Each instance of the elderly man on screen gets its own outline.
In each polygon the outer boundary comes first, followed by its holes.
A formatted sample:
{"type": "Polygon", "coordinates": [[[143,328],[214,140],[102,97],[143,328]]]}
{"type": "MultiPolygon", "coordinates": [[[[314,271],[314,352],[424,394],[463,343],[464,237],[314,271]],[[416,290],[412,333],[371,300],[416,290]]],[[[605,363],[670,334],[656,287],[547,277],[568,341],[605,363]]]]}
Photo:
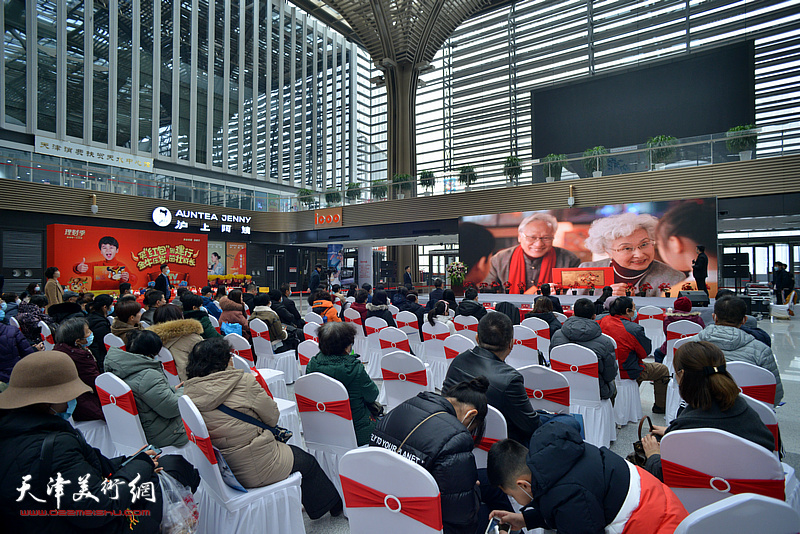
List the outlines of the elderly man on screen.
{"type": "Polygon", "coordinates": [[[531,215],[522,220],[518,228],[518,246],[508,248],[500,251],[492,258],[490,272],[485,281],[490,284],[495,281],[502,284],[507,281],[511,283],[510,291],[513,295],[521,293],[519,284],[524,283],[526,289],[525,293],[534,293],[537,286],[552,282],[552,268],[562,268],[577,267],[581,260],[570,251],[552,246],[558,226],[556,218],[549,214],[539,212],[531,215]]]}

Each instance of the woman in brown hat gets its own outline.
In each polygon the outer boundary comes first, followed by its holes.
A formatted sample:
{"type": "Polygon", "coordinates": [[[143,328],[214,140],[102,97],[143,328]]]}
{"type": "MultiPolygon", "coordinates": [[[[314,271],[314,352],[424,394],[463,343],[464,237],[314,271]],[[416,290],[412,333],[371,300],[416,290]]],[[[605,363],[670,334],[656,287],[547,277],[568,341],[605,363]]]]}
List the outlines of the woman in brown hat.
{"type": "Polygon", "coordinates": [[[92,390],[79,377],[73,361],[64,352],[47,351],[27,355],[13,368],[8,387],[0,396],[0,410],[7,410],[0,420],[0,470],[4,482],[0,487],[0,523],[5,532],[85,533],[89,532],[120,533],[129,531],[159,533],[163,505],[156,470],[159,466],[194,491],[199,483],[197,472],[180,456],[169,456],[160,458],[152,451],[138,453],[124,466],[125,457],[108,459],[87,444],[81,434],[71,426],[67,420],[75,406],[77,397],[92,390]],[[154,503],[139,497],[134,504],[130,483],[139,491],[148,482],[153,482],[154,503]],[[59,516],[50,515],[49,510],[80,510],[88,515],[59,516]],[[98,515],[100,510],[106,511],[109,515],[98,515]]]}

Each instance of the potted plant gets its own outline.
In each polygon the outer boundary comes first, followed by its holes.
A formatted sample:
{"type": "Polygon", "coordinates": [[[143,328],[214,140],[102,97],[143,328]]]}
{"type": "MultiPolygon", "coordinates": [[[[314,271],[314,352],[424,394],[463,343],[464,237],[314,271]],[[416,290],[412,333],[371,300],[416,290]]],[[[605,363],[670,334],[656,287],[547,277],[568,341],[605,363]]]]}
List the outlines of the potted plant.
{"type": "Polygon", "coordinates": [[[545,176],[547,182],[553,182],[560,179],[564,163],[567,157],[565,154],[557,154],[551,153],[540,160],[545,164],[543,168],[545,176]]]}
{"type": "Polygon", "coordinates": [[[458,297],[459,294],[463,296],[463,285],[467,272],[467,266],[462,262],[452,262],[446,266],[446,272],[450,281],[451,287],[458,297]]]}
{"type": "Polygon", "coordinates": [[[729,139],[726,142],[727,149],[731,152],[739,154],[740,160],[750,160],[752,156],[752,151],[756,148],[757,136],[754,123],[747,125],[737,126],[728,130],[726,135],[729,139]]]}
{"type": "Polygon", "coordinates": [[[640,285],[639,287],[639,291],[638,296],[642,297],[646,297],[647,292],[653,289],[652,285],[646,282],[645,283],[640,285]]]}
{"type": "Polygon", "coordinates": [[[509,281],[505,281],[503,285],[504,289],[504,293],[507,294],[509,293],[511,287],[511,283],[509,281]]]}
{"type": "Polygon", "coordinates": [[[346,189],[345,196],[348,201],[352,203],[360,199],[361,195],[361,189],[359,184],[354,182],[349,182],[346,189]]]}
{"type": "Polygon", "coordinates": [[[572,291],[572,295],[577,295],[577,291],[579,286],[578,282],[573,282],[570,286],[570,287],[572,291]]]}
{"type": "Polygon", "coordinates": [[[428,196],[435,185],[436,179],[433,171],[426,170],[419,173],[419,181],[420,185],[426,189],[425,196],[428,196]]]}
{"type": "Polygon", "coordinates": [[[397,198],[404,198],[406,192],[410,192],[413,187],[412,176],[409,174],[394,174],[392,178],[392,183],[394,187],[395,194],[397,195],[397,198]]]}
{"type": "Polygon", "coordinates": [[[328,205],[338,205],[341,201],[341,192],[337,189],[334,188],[326,190],[325,198],[328,205]]]}
{"type": "Polygon", "coordinates": [[[646,143],[647,148],[650,149],[651,161],[654,169],[663,169],[666,165],[667,161],[674,156],[675,152],[674,146],[677,142],[677,139],[672,136],[660,135],[649,139],[648,139],[646,143]]]}
{"type": "Polygon", "coordinates": [[[489,288],[489,284],[485,282],[481,282],[478,287],[479,287],[479,292],[482,293],[487,293],[489,288]]]}
{"type": "Polygon", "coordinates": [[[671,296],[670,290],[671,288],[671,284],[664,282],[662,282],[658,287],[659,291],[664,292],[666,298],[671,296]]]}
{"type": "Polygon", "coordinates": [[[509,182],[517,186],[519,177],[522,174],[521,159],[515,156],[510,156],[505,159],[503,170],[504,175],[507,177],[509,182]]]}
{"type": "Polygon", "coordinates": [[[686,282],[688,283],[683,284],[683,285],[681,288],[682,291],[691,291],[694,289],[692,285],[693,284],[686,282]]]}
{"type": "Polygon", "coordinates": [[[371,191],[374,198],[380,200],[384,199],[387,195],[387,187],[386,180],[380,179],[376,180],[372,183],[371,191]]]}
{"type": "Polygon", "coordinates": [[[520,282],[517,284],[517,288],[519,292],[519,294],[524,294],[526,291],[526,284],[522,282],[520,282]]]}
{"type": "Polygon", "coordinates": [[[595,147],[586,149],[582,155],[587,159],[584,159],[584,166],[588,174],[590,174],[594,177],[598,177],[602,176],[603,170],[606,166],[607,162],[607,157],[603,154],[608,154],[608,150],[603,146],[597,146],[595,147]]]}
{"type": "Polygon", "coordinates": [[[626,284],[626,296],[631,296],[634,292],[635,288],[635,284],[631,283],[627,283],[629,284],[626,284]]]}
{"type": "Polygon", "coordinates": [[[458,178],[459,183],[466,185],[465,190],[468,191],[470,190],[470,185],[478,180],[478,176],[475,169],[472,165],[465,165],[460,168],[458,178]]]}
{"type": "Polygon", "coordinates": [[[308,208],[310,208],[316,203],[316,199],[312,190],[302,188],[297,191],[297,196],[298,200],[308,208]]]}
{"type": "Polygon", "coordinates": [[[587,285],[588,290],[588,294],[591,296],[594,296],[595,292],[595,285],[593,282],[589,282],[587,285]]]}
{"type": "Polygon", "coordinates": [[[491,283],[492,293],[500,293],[501,291],[502,285],[496,280],[491,283]]]}

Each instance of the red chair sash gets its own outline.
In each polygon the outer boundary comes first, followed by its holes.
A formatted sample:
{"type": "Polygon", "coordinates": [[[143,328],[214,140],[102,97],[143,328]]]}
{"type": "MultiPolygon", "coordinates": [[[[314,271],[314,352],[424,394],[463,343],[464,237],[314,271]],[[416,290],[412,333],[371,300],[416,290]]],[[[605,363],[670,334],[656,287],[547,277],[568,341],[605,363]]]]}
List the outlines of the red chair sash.
{"type": "Polygon", "coordinates": [[[313,335],[308,333],[304,333],[305,337],[305,340],[313,340],[313,341],[318,343],[318,337],[314,336],[313,335]]]}
{"type": "Polygon", "coordinates": [[[269,330],[265,330],[261,332],[254,331],[251,327],[250,331],[252,339],[253,338],[261,338],[266,339],[271,341],[271,336],[270,338],[269,330]]]}
{"type": "Polygon", "coordinates": [[[42,333],[40,333],[42,340],[50,344],[54,345],[55,343],[54,337],[53,337],[52,333],[48,335],[44,336],[46,335],[42,333]]]}
{"type": "Polygon", "coordinates": [[[537,330],[535,331],[536,335],[542,338],[550,340],[550,329],[548,328],[543,328],[545,329],[537,330]]]}
{"type": "Polygon", "coordinates": [[[263,376],[259,373],[255,367],[251,367],[250,370],[253,374],[258,384],[263,388],[270,398],[274,398],[263,376]]]}
{"type": "Polygon", "coordinates": [[[408,339],[405,339],[397,342],[393,342],[388,340],[383,339],[379,339],[380,347],[381,349],[396,348],[407,352],[411,352],[410,345],[408,339]]]}
{"type": "Polygon", "coordinates": [[[187,425],[185,421],[183,421],[186,434],[189,440],[196,444],[200,449],[204,455],[212,465],[216,465],[217,461],[210,438],[201,438],[196,436],[187,425]]]}
{"type": "Polygon", "coordinates": [[[721,477],[716,477],[666,460],[662,457],[661,461],[664,483],[671,488],[684,488],[713,489],[722,493],[738,494],[745,493],[754,493],[775,498],[781,501],[785,500],[785,483],[783,477],[779,480],[747,479],[725,479],[721,477]]]}
{"type": "Polygon", "coordinates": [[[636,321],[637,323],[643,320],[652,319],[654,319],[659,320],[663,322],[665,318],[665,314],[663,313],[652,315],[638,313],[636,321]]]}
{"type": "Polygon", "coordinates": [[[221,334],[221,326],[218,326],[214,327],[216,331],[220,334],[221,334]]]}
{"type": "Polygon", "coordinates": [[[359,325],[363,325],[362,320],[360,317],[354,319],[344,316],[345,322],[349,322],[354,323],[359,325]]]}
{"type": "Polygon", "coordinates": [[[556,388],[545,390],[533,390],[526,387],[525,389],[528,397],[533,399],[550,401],[565,406],[570,406],[569,386],[566,387],[556,388]]]}
{"type": "Polygon", "coordinates": [[[538,341],[536,337],[528,339],[514,339],[514,345],[519,345],[527,347],[534,350],[538,350],[538,341]]]}
{"type": "Polygon", "coordinates": [[[131,390],[120,396],[116,397],[110,394],[99,387],[96,386],[97,393],[100,400],[101,406],[105,406],[111,404],[115,405],[121,409],[133,415],[138,415],[138,411],[136,405],[134,396],[131,390]]]}
{"type": "Polygon", "coordinates": [[[499,439],[489,438],[484,436],[481,440],[480,444],[476,445],[478,449],[488,452],[492,445],[500,441],[499,439]]]}
{"type": "Polygon", "coordinates": [[[162,362],[162,364],[163,368],[170,374],[174,376],[178,375],[177,369],[174,359],[169,361],[162,362]]]}
{"type": "Polygon", "coordinates": [[[449,332],[445,333],[436,334],[432,334],[425,332],[424,331],[422,335],[423,337],[423,341],[428,341],[433,339],[438,340],[444,341],[450,334],[449,332]]]}
{"type": "Polygon", "coordinates": [[[382,376],[384,381],[396,380],[415,383],[424,386],[428,386],[427,374],[425,370],[421,370],[407,373],[397,373],[393,371],[381,368],[382,376]]]}
{"type": "Polygon", "coordinates": [[[778,451],[780,446],[780,442],[778,424],[768,424],[767,427],[773,435],[775,439],[775,448],[774,450],[778,451]]]}
{"type": "Polygon", "coordinates": [[[443,530],[440,496],[432,497],[397,497],[383,493],[344,476],[340,475],[342,489],[345,499],[345,505],[349,508],[385,507],[392,512],[398,512],[435,530],[443,530]]]}
{"type": "Polygon", "coordinates": [[[314,411],[330,413],[341,417],[347,420],[352,420],[352,417],[349,400],[318,402],[301,395],[295,394],[299,412],[314,412],[314,411]]]}
{"type": "Polygon", "coordinates": [[[766,403],[771,406],[773,406],[775,402],[776,388],[776,384],[769,384],[765,385],[753,385],[740,387],[741,392],[755,399],[766,403]]]}
{"type": "Polygon", "coordinates": [[[237,356],[239,356],[251,362],[254,362],[254,358],[253,356],[252,349],[248,348],[249,349],[234,349],[232,352],[237,356]]]}
{"type": "Polygon", "coordinates": [[[406,322],[398,320],[396,321],[397,327],[398,328],[411,327],[415,329],[419,329],[419,325],[417,320],[415,320],[410,322],[406,322]]]}
{"type": "Polygon", "coordinates": [[[459,353],[457,350],[447,346],[445,346],[444,349],[446,359],[452,359],[456,357],[459,353]]]}
{"type": "Polygon", "coordinates": [[[301,366],[307,366],[311,359],[299,352],[298,353],[298,358],[301,366]]]}
{"type": "Polygon", "coordinates": [[[379,328],[375,328],[370,326],[365,326],[365,331],[367,336],[372,335],[379,332],[381,330],[386,327],[379,328]]]}
{"type": "Polygon", "coordinates": [[[455,327],[456,331],[468,330],[470,331],[477,332],[477,324],[471,324],[467,325],[460,323],[454,321],[453,323],[455,327]]]}
{"type": "Polygon", "coordinates": [[[561,372],[577,372],[594,378],[598,378],[598,364],[594,363],[582,365],[567,364],[562,362],[551,359],[551,368],[556,371],[561,372]]]}
{"type": "Polygon", "coordinates": [[[669,342],[669,340],[677,340],[692,337],[697,335],[697,333],[682,333],[671,331],[666,331],[666,338],[669,342]]]}

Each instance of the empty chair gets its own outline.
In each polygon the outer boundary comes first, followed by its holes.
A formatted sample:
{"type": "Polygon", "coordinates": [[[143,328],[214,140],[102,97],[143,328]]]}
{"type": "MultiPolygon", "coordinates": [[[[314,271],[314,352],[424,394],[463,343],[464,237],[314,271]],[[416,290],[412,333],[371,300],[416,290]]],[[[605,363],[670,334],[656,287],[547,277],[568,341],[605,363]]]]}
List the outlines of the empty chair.
{"type": "Polygon", "coordinates": [[[505,418],[499,410],[489,404],[485,422],[485,429],[483,438],[473,451],[477,468],[482,469],[487,467],[488,452],[492,445],[499,441],[507,438],[507,427],[505,418]]]}
{"type": "Polygon", "coordinates": [[[176,386],[181,382],[174,359],[171,352],[165,347],[162,348],[158,355],[158,359],[162,364],[163,369],[170,386],[176,386]]]}
{"type": "Polygon", "coordinates": [[[40,335],[44,345],[44,350],[48,351],[53,350],[55,343],[54,337],[52,332],[47,324],[43,321],[39,321],[38,325],[40,328],[40,335]]]}
{"type": "Polygon", "coordinates": [[[536,333],[528,327],[520,325],[514,325],[514,345],[511,352],[505,360],[507,364],[517,369],[530,365],[534,365],[539,363],[538,352],[538,337],[536,333]]]}
{"type": "Polygon", "coordinates": [[[301,369],[301,374],[305,374],[306,367],[311,358],[312,358],[319,353],[319,347],[316,341],[310,339],[300,343],[297,350],[298,358],[301,369]]]}
{"type": "Polygon", "coordinates": [[[760,532],[774,534],[796,534],[800,528],[800,514],[785,502],[765,496],[752,493],[742,493],[708,505],[693,512],[681,522],[674,532],[678,534],[708,534],[713,533],[746,534],[760,532]]]}
{"type": "Polygon", "coordinates": [[[407,335],[401,330],[395,327],[387,327],[381,329],[378,333],[378,338],[380,350],[380,354],[374,355],[367,365],[368,374],[373,378],[379,378],[381,375],[381,359],[383,355],[399,350],[411,353],[411,347],[407,335]],[[379,370],[375,371],[374,366],[378,365],[379,370]]]}
{"type": "Polygon", "coordinates": [[[355,352],[361,356],[363,361],[367,361],[368,351],[367,341],[361,316],[359,312],[348,308],[343,311],[343,318],[344,322],[354,323],[357,327],[356,332],[356,340],[354,346],[355,352]]]}
{"type": "Polygon", "coordinates": [[[381,329],[388,328],[388,324],[384,319],[377,317],[369,317],[364,321],[367,340],[367,354],[361,356],[366,356],[367,370],[369,376],[374,379],[380,378],[380,361],[381,351],[379,335],[381,329]]]}
{"type": "Polygon", "coordinates": [[[231,346],[231,354],[242,357],[249,362],[251,366],[255,366],[255,359],[249,342],[241,335],[235,333],[231,333],[224,336],[231,346]]]}
{"type": "Polygon", "coordinates": [[[312,340],[318,343],[318,335],[317,333],[321,324],[311,322],[307,322],[303,327],[303,331],[305,340],[312,340]]]}
{"type": "Polygon", "coordinates": [[[323,325],[323,321],[322,316],[312,311],[311,311],[306,314],[304,319],[308,323],[315,323],[319,325],[323,325]]]}
{"type": "Polygon", "coordinates": [[[599,447],[603,446],[610,447],[610,442],[616,440],[616,431],[612,406],[609,399],[601,400],[599,394],[599,386],[597,357],[592,350],[573,343],[570,343],[553,348],[551,352],[550,359],[552,369],[564,374],[569,382],[570,390],[570,413],[579,413],[583,416],[586,437],[586,441],[599,447]]]}
{"type": "Polygon", "coordinates": [[[783,468],[777,458],[763,447],[738,436],[716,429],[695,429],[691,430],[678,430],[667,433],[661,440],[661,464],[664,481],[675,493],[690,513],[698,509],[736,494],[751,492],[785,501],[785,485],[783,468]]]}
{"type": "Polygon", "coordinates": [[[125,349],[125,344],[123,340],[119,337],[113,334],[109,333],[104,336],[104,343],[106,350],[110,349],[111,347],[115,347],[125,349]]]}
{"type": "Polygon", "coordinates": [[[727,370],[732,376],[743,393],[760,401],[774,406],[776,391],[776,383],[775,376],[768,370],[750,363],[737,361],[727,363],[727,370]]]}
{"type": "Polygon", "coordinates": [[[462,334],[455,334],[447,337],[444,341],[444,349],[445,355],[448,360],[451,360],[460,354],[472,349],[477,345],[470,338],[466,337],[462,334]]]}
{"type": "Polygon", "coordinates": [[[179,400],[180,413],[190,440],[190,446],[195,448],[195,466],[200,472],[202,483],[196,495],[200,516],[197,521],[201,531],[206,533],[227,532],[234,533],[277,532],[293,534],[305,534],[303,523],[301,496],[301,475],[296,472],[284,480],[268,486],[249,489],[247,493],[235,491],[224,482],[217,466],[217,461],[205,422],[191,399],[183,395],[179,400]]]}
{"type": "Polygon", "coordinates": [[[386,407],[387,411],[392,409],[404,401],[424,391],[433,391],[433,386],[429,371],[423,362],[418,358],[406,352],[397,350],[384,355],[381,361],[383,382],[381,395],[378,400],[386,407]]]}
{"type": "Polygon", "coordinates": [[[570,412],[570,395],[569,382],[563,374],[546,367],[537,365],[530,365],[517,370],[523,377],[525,389],[534,410],[545,410],[550,412],[566,414],[570,412]]]}
{"type": "Polygon", "coordinates": [[[274,369],[283,372],[286,380],[289,384],[293,383],[299,375],[299,368],[294,350],[286,351],[279,353],[274,352],[267,324],[260,319],[253,319],[249,324],[254,347],[258,360],[255,368],[274,369]]]}
{"type": "Polygon", "coordinates": [[[665,316],[663,310],[657,306],[646,305],[637,309],[637,315],[636,322],[644,327],[646,335],[652,342],[652,349],[654,350],[662,345],[665,339],[663,324],[665,316]]]}
{"type": "Polygon", "coordinates": [[[397,328],[401,329],[407,336],[413,352],[420,357],[422,356],[422,341],[420,335],[418,317],[413,313],[409,311],[400,311],[395,318],[397,328]]]}
{"type": "Polygon", "coordinates": [[[444,349],[444,342],[446,338],[450,336],[450,329],[446,324],[436,321],[431,325],[429,321],[425,321],[422,326],[423,346],[423,350],[424,358],[430,366],[435,389],[441,389],[445,377],[449,366],[449,361],[446,357],[444,349]]]}
{"type": "Polygon", "coordinates": [[[378,529],[384,534],[426,534],[441,533],[443,529],[439,488],[433,476],[421,466],[397,454],[378,447],[352,450],[342,457],[339,467],[345,503],[351,534],[371,534],[378,529]]]}
{"type": "Polygon", "coordinates": [[[538,348],[546,358],[549,354],[550,342],[551,338],[549,324],[545,321],[537,317],[532,317],[524,319],[520,324],[530,329],[536,334],[538,348]]]}
{"type": "Polygon", "coordinates": [[[138,411],[133,393],[128,385],[114,374],[106,372],[97,377],[95,384],[109,432],[117,452],[121,455],[132,455],[148,443],[138,416],[138,411]]]}
{"type": "Polygon", "coordinates": [[[453,319],[453,324],[457,333],[469,338],[473,341],[477,341],[477,329],[479,321],[475,316],[456,315],[453,319]]]}

